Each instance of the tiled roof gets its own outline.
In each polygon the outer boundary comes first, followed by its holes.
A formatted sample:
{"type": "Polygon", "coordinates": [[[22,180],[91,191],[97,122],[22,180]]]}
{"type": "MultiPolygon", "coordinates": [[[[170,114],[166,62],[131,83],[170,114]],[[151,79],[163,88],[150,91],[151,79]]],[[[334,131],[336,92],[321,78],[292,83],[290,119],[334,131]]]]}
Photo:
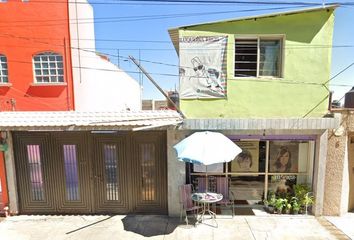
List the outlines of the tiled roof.
{"type": "Polygon", "coordinates": [[[67,111],[35,112],[31,111],[21,112],[0,112],[0,130],[21,130],[32,129],[37,130],[56,128],[65,129],[70,128],[70,130],[93,129],[131,129],[135,127],[155,127],[173,125],[181,122],[182,120],[181,116],[175,111],[169,110],[161,110],[157,111],[133,111],[111,112],[85,112],[67,111]]]}

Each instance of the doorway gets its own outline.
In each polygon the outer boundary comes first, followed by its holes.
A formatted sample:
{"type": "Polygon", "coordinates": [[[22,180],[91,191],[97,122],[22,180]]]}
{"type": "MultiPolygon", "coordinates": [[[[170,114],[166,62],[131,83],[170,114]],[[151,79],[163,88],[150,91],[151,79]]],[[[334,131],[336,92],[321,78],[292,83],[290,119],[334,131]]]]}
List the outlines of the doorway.
{"type": "Polygon", "coordinates": [[[20,213],[25,214],[70,214],[115,213],[119,214],[142,213],[167,214],[167,182],[166,135],[164,131],[135,132],[128,132],[112,134],[96,134],[89,132],[17,132],[13,134],[14,138],[15,159],[18,185],[20,213]]]}

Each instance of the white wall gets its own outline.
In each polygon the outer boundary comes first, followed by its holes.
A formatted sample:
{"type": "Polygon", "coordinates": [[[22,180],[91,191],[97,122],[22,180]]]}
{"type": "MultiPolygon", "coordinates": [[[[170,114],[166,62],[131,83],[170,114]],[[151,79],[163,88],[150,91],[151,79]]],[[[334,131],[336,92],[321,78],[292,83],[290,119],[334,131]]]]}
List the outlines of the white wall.
{"type": "MultiPolygon", "coordinates": [[[[69,3],[69,9],[70,27],[72,54],[73,74],[74,88],[75,106],[75,110],[80,111],[117,111],[129,109],[132,110],[141,110],[141,89],[137,81],[135,80],[126,73],[110,62],[95,54],[95,41],[88,41],[82,39],[95,39],[94,30],[94,25],[92,20],[79,20],[82,19],[93,19],[93,10],[90,4],[77,4],[69,3]],[[78,24],[75,19],[79,19],[78,23],[85,22],[92,22],[90,23],[78,24]],[[83,49],[90,49],[86,51],[83,49]]],[[[87,0],[77,0],[77,2],[82,2],[87,3],[87,0]]]]}

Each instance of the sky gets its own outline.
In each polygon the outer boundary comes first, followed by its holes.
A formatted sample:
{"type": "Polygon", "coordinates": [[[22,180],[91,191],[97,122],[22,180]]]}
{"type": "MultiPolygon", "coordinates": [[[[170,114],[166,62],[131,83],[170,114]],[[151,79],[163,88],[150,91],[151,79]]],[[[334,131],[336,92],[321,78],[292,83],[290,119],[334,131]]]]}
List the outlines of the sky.
{"type": "MultiPolygon", "coordinates": [[[[132,56],[141,62],[145,69],[164,90],[178,90],[178,57],[168,34],[168,29],[180,26],[247,16],[252,16],[267,13],[287,11],[306,7],[297,5],[264,5],[255,0],[256,4],[185,4],[142,2],[131,2],[107,0],[106,2],[115,4],[94,4],[105,1],[89,0],[94,10],[95,24],[96,48],[98,52],[109,54],[111,61],[127,72],[142,85],[143,93],[143,99],[164,99],[164,97],[138,69],[127,57],[132,56]]],[[[333,39],[331,77],[335,77],[330,83],[330,89],[334,92],[333,99],[338,100],[354,86],[354,65],[337,76],[336,75],[342,71],[354,62],[354,6],[345,5],[336,9],[333,39]]],[[[311,0],[311,3],[326,4],[332,3],[326,0],[311,0]]],[[[299,4],[300,0],[294,0],[290,1],[299,4]]]]}

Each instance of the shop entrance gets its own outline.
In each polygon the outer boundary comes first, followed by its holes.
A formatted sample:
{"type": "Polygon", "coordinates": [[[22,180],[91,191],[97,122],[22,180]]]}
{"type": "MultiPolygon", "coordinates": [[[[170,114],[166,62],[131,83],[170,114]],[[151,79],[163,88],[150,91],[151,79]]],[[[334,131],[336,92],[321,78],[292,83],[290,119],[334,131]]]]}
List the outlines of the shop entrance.
{"type": "MultiPolygon", "coordinates": [[[[229,181],[229,192],[232,193],[236,208],[251,208],[262,207],[264,199],[267,199],[270,195],[275,194],[278,196],[290,196],[294,194],[294,185],[299,184],[307,185],[312,189],[312,177],[314,161],[315,147],[315,141],[311,138],[306,139],[306,136],[295,136],[297,137],[285,136],[289,138],[277,139],[238,139],[233,141],[243,150],[232,162],[208,166],[208,191],[217,191],[217,177],[227,177],[229,181]]],[[[194,164],[187,164],[187,172],[189,172],[189,181],[194,185],[197,190],[204,189],[206,171],[205,167],[194,164]]]]}

